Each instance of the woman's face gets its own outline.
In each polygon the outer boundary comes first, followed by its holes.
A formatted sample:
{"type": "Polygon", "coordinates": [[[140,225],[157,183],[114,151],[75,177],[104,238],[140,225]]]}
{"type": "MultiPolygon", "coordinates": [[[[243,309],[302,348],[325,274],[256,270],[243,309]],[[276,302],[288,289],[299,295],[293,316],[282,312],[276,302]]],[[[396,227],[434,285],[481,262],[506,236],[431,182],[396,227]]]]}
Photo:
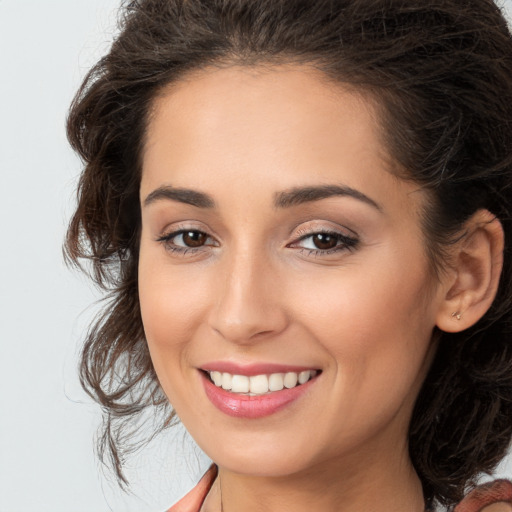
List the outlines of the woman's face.
{"type": "Polygon", "coordinates": [[[431,278],[418,214],[425,195],[413,184],[398,180],[390,171],[372,106],[362,97],[327,83],[312,70],[292,66],[261,69],[237,67],[201,71],[174,85],[156,101],[148,129],[141,187],[142,223],[139,276],[140,303],[147,341],[161,386],[189,432],[210,457],[221,466],[237,472],[273,476],[290,474],[324,463],[372,464],[372,460],[405,456],[407,451],[407,429],[413,404],[432,357],[431,335],[443,297],[441,286],[431,278]]]}

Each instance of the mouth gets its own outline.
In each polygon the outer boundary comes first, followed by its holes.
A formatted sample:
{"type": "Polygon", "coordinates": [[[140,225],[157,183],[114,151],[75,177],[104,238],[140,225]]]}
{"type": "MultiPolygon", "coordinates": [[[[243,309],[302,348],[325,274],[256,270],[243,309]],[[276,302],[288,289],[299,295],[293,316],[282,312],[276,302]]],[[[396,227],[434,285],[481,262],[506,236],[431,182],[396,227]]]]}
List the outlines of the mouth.
{"type": "Polygon", "coordinates": [[[275,371],[267,373],[262,373],[260,368],[245,369],[244,374],[227,372],[224,368],[216,368],[200,369],[204,389],[207,397],[214,406],[223,413],[232,417],[248,419],[256,419],[271,415],[283,409],[298,400],[314,387],[322,372],[318,369],[292,368],[287,367],[285,371],[275,371]]]}
{"type": "Polygon", "coordinates": [[[251,376],[218,371],[209,371],[203,370],[207,378],[217,387],[235,394],[241,394],[247,396],[259,396],[281,391],[285,389],[292,389],[305,384],[316,377],[320,372],[320,370],[305,370],[298,372],[275,373],[255,375],[251,376]]]}

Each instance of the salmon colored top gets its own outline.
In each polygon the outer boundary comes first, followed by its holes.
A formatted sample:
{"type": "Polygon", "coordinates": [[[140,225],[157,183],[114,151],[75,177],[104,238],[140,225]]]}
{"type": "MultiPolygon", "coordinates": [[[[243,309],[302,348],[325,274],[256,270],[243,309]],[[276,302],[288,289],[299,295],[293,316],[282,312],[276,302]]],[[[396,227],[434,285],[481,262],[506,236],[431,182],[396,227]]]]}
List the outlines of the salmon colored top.
{"type": "MultiPolygon", "coordinates": [[[[505,480],[495,480],[495,481],[479,486],[469,493],[453,510],[453,512],[512,512],[512,482],[505,480]]],[[[166,512],[199,512],[203,502],[211,487],[217,475],[217,466],[212,465],[194,488],[178,502],[166,512]]]]}

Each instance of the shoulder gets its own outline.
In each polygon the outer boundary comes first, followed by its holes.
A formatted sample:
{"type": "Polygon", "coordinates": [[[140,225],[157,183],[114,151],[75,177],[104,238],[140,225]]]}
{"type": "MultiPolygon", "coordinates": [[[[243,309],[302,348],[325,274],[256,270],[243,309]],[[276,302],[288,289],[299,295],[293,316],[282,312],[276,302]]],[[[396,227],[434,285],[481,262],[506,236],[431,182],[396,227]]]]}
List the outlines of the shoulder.
{"type": "Polygon", "coordinates": [[[454,512],[512,512],[512,482],[505,480],[498,480],[478,486],[473,490],[455,507],[454,512]]]}
{"type": "Polygon", "coordinates": [[[202,504],[212,485],[217,475],[217,465],[212,465],[203,476],[195,487],[179,501],[166,512],[199,512],[202,504]]]}

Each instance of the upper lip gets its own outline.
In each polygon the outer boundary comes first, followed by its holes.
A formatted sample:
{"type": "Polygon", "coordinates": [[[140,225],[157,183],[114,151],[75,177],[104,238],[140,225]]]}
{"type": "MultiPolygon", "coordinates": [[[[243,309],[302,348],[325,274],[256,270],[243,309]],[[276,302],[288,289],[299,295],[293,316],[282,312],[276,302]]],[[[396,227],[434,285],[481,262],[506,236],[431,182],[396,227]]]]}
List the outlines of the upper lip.
{"type": "Polygon", "coordinates": [[[223,373],[229,373],[233,375],[255,376],[257,375],[279,373],[285,373],[292,372],[299,373],[306,370],[317,370],[319,369],[311,366],[293,365],[274,363],[267,363],[263,362],[259,363],[242,364],[229,361],[215,361],[203,365],[199,368],[205,371],[217,371],[223,373]]]}

